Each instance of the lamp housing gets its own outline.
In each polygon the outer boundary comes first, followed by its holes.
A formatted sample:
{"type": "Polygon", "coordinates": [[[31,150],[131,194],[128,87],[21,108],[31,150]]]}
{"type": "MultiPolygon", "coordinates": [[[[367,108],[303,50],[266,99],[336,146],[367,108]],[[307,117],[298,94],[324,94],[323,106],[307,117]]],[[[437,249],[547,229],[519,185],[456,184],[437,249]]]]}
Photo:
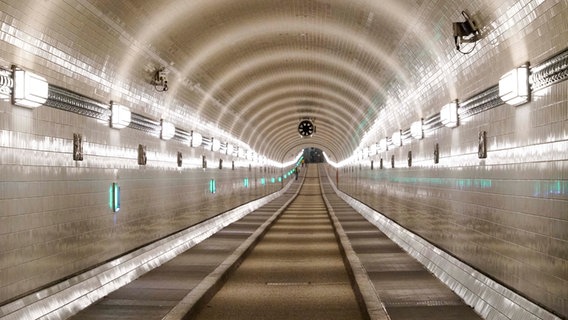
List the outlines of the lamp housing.
{"type": "Polygon", "coordinates": [[[510,105],[517,106],[529,102],[530,98],[529,73],[529,69],[528,64],[514,69],[508,72],[499,79],[499,96],[504,102],[510,105]]]}
{"type": "Polygon", "coordinates": [[[226,150],[226,154],[232,156],[234,152],[234,148],[233,144],[229,143],[227,143],[226,150]]]}
{"type": "Polygon", "coordinates": [[[48,100],[48,84],[45,78],[25,70],[14,68],[13,72],[14,86],[12,94],[13,100],[13,104],[24,107],[31,108],[36,108],[43,105],[48,100]]]}
{"type": "Polygon", "coordinates": [[[458,111],[457,113],[458,105],[457,100],[456,100],[442,107],[442,108],[440,112],[440,118],[443,125],[447,127],[453,128],[458,126],[458,111]]]}
{"type": "Polygon", "coordinates": [[[388,139],[385,138],[381,139],[379,143],[381,151],[388,151],[388,145],[387,140],[388,139]]]}
{"type": "Polygon", "coordinates": [[[199,147],[202,145],[203,139],[202,135],[200,133],[193,131],[192,132],[191,137],[192,135],[191,143],[191,147],[199,147]]]}
{"type": "Polygon", "coordinates": [[[220,140],[216,139],[217,138],[212,138],[212,142],[211,149],[212,151],[217,152],[219,151],[221,147],[221,143],[220,140]]]}
{"type": "Polygon", "coordinates": [[[161,122],[161,127],[160,138],[163,140],[169,140],[174,137],[175,133],[175,126],[171,123],[167,122],[162,119],[161,122]]]}
{"type": "Polygon", "coordinates": [[[120,129],[127,127],[131,121],[131,112],[129,108],[115,103],[111,101],[111,119],[110,124],[111,128],[120,129]]]}
{"type": "Polygon", "coordinates": [[[402,146],[402,137],[401,130],[397,130],[392,134],[391,139],[392,144],[396,147],[402,146]]]}
{"type": "Polygon", "coordinates": [[[245,159],[246,157],[247,152],[246,151],[243,147],[239,147],[238,152],[238,157],[242,159],[245,159]]]}
{"type": "Polygon", "coordinates": [[[418,121],[412,123],[410,128],[411,134],[412,137],[418,140],[420,140],[424,138],[423,125],[423,120],[421,119],[422,120],[418,121]]]}
{"type": "Polygon", "coordinates": [[[377,153],[378,148],[377,147],[377,143],[374,143],[370,145],[369,150],[369,155],[372,156],[376,155],[377,153]]]}

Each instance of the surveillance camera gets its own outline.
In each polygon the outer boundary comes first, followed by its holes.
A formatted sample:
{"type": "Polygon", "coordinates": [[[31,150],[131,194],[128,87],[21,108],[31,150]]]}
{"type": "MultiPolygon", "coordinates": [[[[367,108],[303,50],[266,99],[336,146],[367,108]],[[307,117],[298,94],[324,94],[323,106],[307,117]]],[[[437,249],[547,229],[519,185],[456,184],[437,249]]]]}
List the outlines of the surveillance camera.
{"type": "Polygon", "coordinates": [[[461,52],[460,47],[460,43],[474,43],[479,40],[481,36],[480,31],[477,25],[474,20],[470,18],[468,14],[464,11],[461,12],[466,21],[463,22],[452,22],[453,35],[455,44],[457,50],[461,52]]]}
{"type": "Polygon", "coordinates": [[[158,80],[163,81],[165,80],[167,75],[165,70],[161,70],[160,72],[159,70],[157,76],[158,80]]]}

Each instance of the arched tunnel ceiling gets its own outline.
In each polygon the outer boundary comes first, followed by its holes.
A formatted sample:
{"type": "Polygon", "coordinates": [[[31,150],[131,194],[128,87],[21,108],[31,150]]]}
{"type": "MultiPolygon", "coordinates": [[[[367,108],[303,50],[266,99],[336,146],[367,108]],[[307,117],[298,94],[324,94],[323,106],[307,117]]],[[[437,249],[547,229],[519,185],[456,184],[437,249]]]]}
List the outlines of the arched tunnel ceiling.
{"type": "MultiPolygon", "coordinates": [[[[257,152],[277,161],[285,161],[298,152],[290,149],[317,145],[338,161],[349,157],[376,120],[384,101],[393,87],[402,86],[408,90],[417,84],[411,66],[399,58],[402,41],[413,42],[418,51],[407,55],[422,55],[424,64],[432,64],[431,57],[438,57],[451,39],[451,20],[439,22],[445,27],[444,41],[434,42],[423,25],[424,0],[279,0],[171,1],[125,0],[120,2],[92,1],[93,5],[107,16],[121,22],[137,42],[157,53],[161,60],[168,63],[170,89],[168,101],[178,98],[189,100],[185,106],[195,110],[189,110],[247,144],[257,152]],[[314,118],[318,132],[309,139],[301,139],[296,130],[301,118],[314,118]]],[[[122,59],[117,76],[126,79],[142,67],[137,62],[144,52],[133,50],[122,59]]],[[[449,1],[436,1],[436,5],[459,13],[459,5],[449,1]]]]}

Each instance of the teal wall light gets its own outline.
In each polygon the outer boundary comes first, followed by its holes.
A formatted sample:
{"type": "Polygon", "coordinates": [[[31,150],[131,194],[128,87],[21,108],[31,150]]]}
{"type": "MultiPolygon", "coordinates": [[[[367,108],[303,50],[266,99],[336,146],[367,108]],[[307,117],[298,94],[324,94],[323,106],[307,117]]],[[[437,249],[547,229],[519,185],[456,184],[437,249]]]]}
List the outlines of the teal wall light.
{"type": "Polygon", "coordinates": [[[113,182],[110,187],[109,190],[109,206],[113,212],[117,213],[120,209],[120,188],[118,184],[119,183],[113,182]]]}

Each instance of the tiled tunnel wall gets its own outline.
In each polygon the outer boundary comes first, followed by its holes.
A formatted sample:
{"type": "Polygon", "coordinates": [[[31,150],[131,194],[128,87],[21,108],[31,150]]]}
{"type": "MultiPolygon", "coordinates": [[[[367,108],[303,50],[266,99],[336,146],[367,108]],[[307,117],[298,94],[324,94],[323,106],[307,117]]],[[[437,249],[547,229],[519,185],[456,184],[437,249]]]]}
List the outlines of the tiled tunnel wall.
{"type": "MultiPolygon", "coordinates": [[[[505,105],[463,119],[457,128],[443,128],[428,132],[423,140],[410,140],[400,147],[391,149],[341,169],[327,168],[334,181],[337,175],[340,189],[498,281],[561,316],[568,317],[568,151],[568,82],[564,82],[533,92],[531,103],[516,107],[505,105]],[[478,158],[479,134],[486,131],[487,159],[478,158]],[[440,162],[434,163],[434,144],[439,146],[440,162]],[[413,159],[410,168],[408,163],[409,151],[413,159]]],[[[494,10],[487,6],[477,12],[475,17],[492,27],[490,44],[481,47],[472,55],[456,55],[446,67],[451,71],[418,69],[420,82],[409,97],[398,96],[392,109],[436,111],[451,99],[465,99],[494,85],[505,72],[528,61],[534,66],[564,49],[568,40],[566,24],[565,15],[558,14],[568,9],[567,1],[521,1],[510,7],[504,1],[500,9],[494,10]],[[448,82],[454,85],[448,91],[435,89],[448,82]]],[[[414,119],[404,119],[402,110],[398,117],[385,113],[383,120],[391,123],[380,128],[375,141],[388,136],[396,130],[408,128],[414,119]]],[[[437,22],[445,10],[433,10],[432,16],[425,18],[437,22]]],[[[431,115],[426,112],[417,116],[425,118],[431,115]]]]}
{"type": "MultiPolygon", "coordinates": [[[[230,170],[228,158],[223,170],[216,169],[216,154],[194,149],[175,141],[165,142],[133,129],[113,130],[95,120],[48,108],[25,110],[0,101],[0,303],[105,260],[219,212],[278,189],[279,184],[260,186],[259,177],[279,174],[261,172],[259,168],[230,170]],[[208,169],[177,169],[176,153],[182,150],[185,160],[206,155],[210,165],[208,169]],[[121,212],[113,215],[108,207],[108,188],[113,181],[121,184],[122,204],[121,212]],[[84,135],[85,161],[72,161],[73,132],[84,135]],[[148,145],[148,165],[140,167],[135,161],[138,144],[148,145]],[[217,194],[208,192],[209,179],[217,179],[217,194]],[[244,177],[250,178],[251,188],[241,188],[244,177]]],[[[532,103],[515,108],[504,105],[467,119],[456,129],[443,128],[429,134],[426,138],[375,156],[373,171],[369,161],[339,171],[339,187],[461,259],[558,314],[568,316],[568,215],[568,82],[564,82],[534,93],[532,103]],[[477,159],[478,131],[487,131],[488,159],[477,159]],[[440,164],[433,164],[433,144],[440,146],[440,164]],[[407,166],[408,151],[412,151],[412,167],[407,166]],[[395,155],[395,169],[389,168],[391,156],[395,155]],[[381,156],[385,169],[378,169],[381,156]]],[[[123,24],[111,17],[94,15],[86,1],[0,1],[0,65],[18,64],[46,77],[49,82],[102,101],[117,100],[139,113],[157,119],[164,115],[178,126],[184,127],[183,103],[198,103],[194,95],[179,92],[181,101],[174,101],[148,87],[145,68],[122,69],[120,63],[134,59],[127,47],[138,30],[122,34],[114,26],[123,24]],[[32,4],[41,15],[25,16],[32,4]],[[168,104],[179,106],[169,109],[161,107],[168,104]]],[[[527,61],[538,62],[567,47],[568,34],[554,32],[567,22],[557,13],[567,8],[568,1],[521,1],[511,8],[512,0],[483,6],[484,1],[471,1],[469,5],[481,21],[493,22],[491,36],[472,56],[457,55],[450,46],[441,55],[452,55],[446,69],[436,64],[437,56],[426,56],[417,44],[402,40],[400,50],[392,54],[415,71],[416,86],[393,94],[416,92],[408,98],[392,97],[400,106],[386,106],[398,112],[383,115],[382,137],[432,113],[449,100],[466,97],[495,84],[504,72],[527,61]]],[[[439,29],[438,22],[453,20],[444,16],[448,11],[433,1],[424,3],[421,22],[439,29]]],[[[146,53],[137,57],[137,65],[153,67],[157,58],[149,44],[136,44],[146,53]]],[[[128,21],[128,27],[136,27],[144,21],[128,21]]]]}
{"type": "Polygon", "coordinates": [[[517,107],[504,105],[468,118],[457,128],[442,128],[430,134],[423,140],[414,140],[398,148],[380,153],[358,164],[339,169],[329,168],[330,175],[335,179],[337,174],[340,189],[363,202],[460,259],[507,286],[560,315],[568,314],[568,136],[568,82],[563,82],[534,93],[533,102],[517,107]],[[477,158],[479,131],[487,131],[487,159],[477,158]],[[439,146],[440,161],[434,164],[434,144],[439,146]],[[413,155],[410,168],[408,163],[409,151],[413,155]]]}
{"type": "MultiPolygon", "coordinates": [[[[163,141],[146,133],[128,128],[120,130],[110,129],[107,123],[61,110],[44,107],[32,110],[13,106],[8,100],[0,102],[0,304],[48,284],[79,272],[217,214],[281,189],[282,183],[272,183],[270,178],[281,175],[283,169],[253,166],[249,169],[248,162],[198,148],[192,148],[178,141],[163,141]],[[109,207],[109,186],[116,181],[121,189],[121,210],[114,214],[109,207]],[[73,133],[82,134],[84,161],[73,161],[73,133]],[[137,161],[139,143],[147,147],[147,165],[139,166],[137,161]],[[210,179],[216,180],[216,193],[212,194],[209,189],[210,179]],[[183,153],[183,168],[177,166],[177,152],[183,153]],[[208,161],[207,170],[200,167],[203,154],[208,161]],[[238,166],[232,171],[231,160],[236,160],[238,166]],[[223,169],[219,169],[219,157],[224,160],[223,169]],[[248,188],[243,182],[248,177],[248,188]],[[266,178],[266,184],[261,183],[261,178],[266,178]]],[[[29,2],[0,2],[0,63],[4,68],[16,63],[46,77],[49,82],[103,102],[116,101],[129,106],[133,111],[158,120],[163,115],[177,126],[190,131],[189,124],[179,121],[187,115],[178,115],[163,109],[167,96],[156,91],[136,74],[133,81],[118,86],[107,80],[120,68],[115,62],[124,49],[118,35],[103,31],[104,23],[86,12],[75,19],[68,19],[69,12],[80,8],[65,2],[34,2],[45,15],[60,16],[48,27],[42,26],[46,18],[25,16],[29,2]]]]}
{"type": "Polygon", "coordinates": [[[280,182],[260,184],[260,178],[277,176],[276,170],[265,172],[260,167],[231,169],[230,159],[225,159],[224,168],[220,170],[214,154],[201,149],[192,148],[178,141],[163,141],[142,132],[130,129],[113,130],[95,120],[54,109],[42,108],[33,111],[15,107],[5,102],[0,104],[3,129],[0,134],[1,174],[0,253],[0,300],[4,301],[23,293],[95,265],[219,213],[280,189],[280,182]],[[209,157],[208,169],[183,167],[177,168],[177,151],[183,152],[185,159],[200,158],[203,153],[209,157]],[[121,207],[119,212],[113,213],[109,206],[109,188],[114,181],[121,187],[121,207]],[[82,133],[84,142],[84,161],[73,161],[73,133],[82,133]],[[148,161],[144,167],[137,164],[138,143],[146,145],[148,161]],[[209,184],[211,179],[216,180],[216,194],[210,193],[209,184]],[[244,185],[244,178],[249,178],[249,188],[244,185]]]}

